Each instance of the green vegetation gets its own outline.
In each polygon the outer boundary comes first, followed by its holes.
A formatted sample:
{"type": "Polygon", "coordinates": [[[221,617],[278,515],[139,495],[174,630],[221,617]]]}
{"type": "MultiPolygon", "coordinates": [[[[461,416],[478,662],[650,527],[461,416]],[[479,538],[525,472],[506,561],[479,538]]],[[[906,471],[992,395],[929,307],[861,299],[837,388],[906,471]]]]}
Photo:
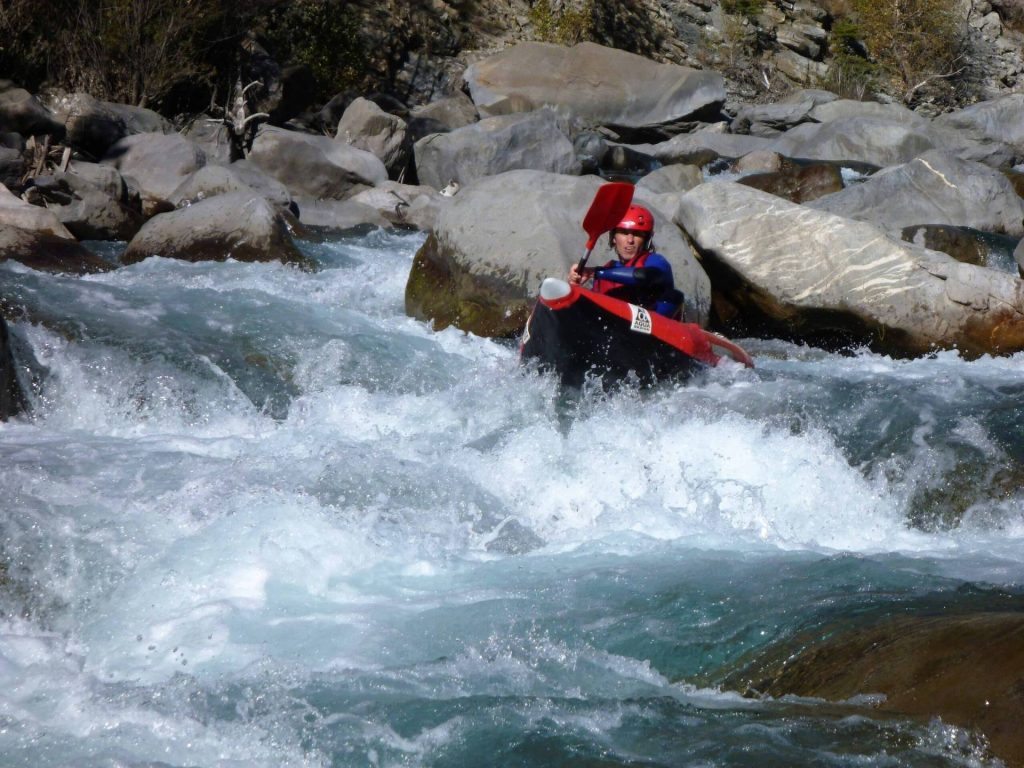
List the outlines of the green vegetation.
{"type": "Polygon", "coordinates": [[[872,94],[878,87],[879,66],[867,58],[865,49],[861,42],[862,34],[859,26],[850,19],[838,19],[831,30],[831,44],[833,55],[826,78],[817,85],[832,91],[844,98],[863,100],[872,94]]]}
{"type": "Polygon", "coordinates": [[[752,19],[759,15],[764,11],[765,5],[765,0],[722,0],[721,7],[723,12],[730,15],[739,16],[752,19]]]}
{"type": "Polygon", "coordinates": [[[895,92],[899,93],[906,102],[912,102],[922,88],[935,91],[950,90],[952,78],[963,71],[966,58],[965,43],[962,27],[965,22],[958,11],[955,0],[853,0],[859,34],[870,55],[895,92]]]}
{"type": "Polygon", "coordinates": [[[580,8],[563,7],[556,9],[552,7],[550,0],[536,0],[529,13],[530,20],[534,27],[534,36],[538,40],[566,45],[573,45],[580,42],[593,39],[594,24],[592,1],[586,0],[580,8]]]}
{"type": "Polygon", "coordinates": [[[366,43],[360,38],[361,23],[346,0],[295,0],[272,10],[267,16],[260,36],[275,59],[308,66],[316,81],[320,98],[324,100],[341,91],[359,86],[368,66],[366,43]]]}

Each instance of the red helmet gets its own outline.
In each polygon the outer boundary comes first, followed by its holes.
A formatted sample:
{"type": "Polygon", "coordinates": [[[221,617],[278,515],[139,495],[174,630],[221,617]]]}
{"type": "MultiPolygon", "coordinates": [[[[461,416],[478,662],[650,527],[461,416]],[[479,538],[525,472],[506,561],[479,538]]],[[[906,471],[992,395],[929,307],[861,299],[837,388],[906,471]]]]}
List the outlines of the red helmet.
{"type": "Polygon", "coordinates": [[[614,231],[621,231],[634,232],[644,235],[649,238],[653,235],[654,229],[654,218],[652,213],[647,209],[641,206],[631,204],[622,220],[615,226],[614,231]]]}

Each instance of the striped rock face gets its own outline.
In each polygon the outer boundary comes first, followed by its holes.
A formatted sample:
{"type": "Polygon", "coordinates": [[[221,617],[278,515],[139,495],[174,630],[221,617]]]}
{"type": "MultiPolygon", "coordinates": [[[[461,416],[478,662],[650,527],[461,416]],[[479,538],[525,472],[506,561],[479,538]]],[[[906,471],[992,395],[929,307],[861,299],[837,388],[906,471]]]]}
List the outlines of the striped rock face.
{"type": "Polygon", "coordinates": [[[895,355],[919,355],[934,349],[959,349],[964,355],[1010,354],[1024,349],[1024,288],[1016,275],[958,262],[947,255],[898,240],[872,224],[801,206],[735,183],[704,183],[680,198],[675,220],[692,235],[714,286],[716,306],[726,307],[736,325],[754,333],[770,332],[830,347],[866,344],[879,351],[895,355]]]}

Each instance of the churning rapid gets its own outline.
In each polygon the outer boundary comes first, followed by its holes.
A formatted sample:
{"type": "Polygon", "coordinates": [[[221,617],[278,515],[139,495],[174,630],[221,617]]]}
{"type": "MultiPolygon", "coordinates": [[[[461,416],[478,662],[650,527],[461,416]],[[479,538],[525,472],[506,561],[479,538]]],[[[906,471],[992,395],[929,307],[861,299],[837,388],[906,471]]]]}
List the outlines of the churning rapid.
{"type": "Polygon", "coordinates": [[[313,274],[276,264],[188,263],[155,258],[96,277],[47,276],[9,262],[0,266],[0,293],[27,310],[12,332],[33,351],[37,375],[32,414],[0,425],[2,521],[0,667],[0,763],[6,766],[359,766],[982,765],[987,760],[976,738],[946,723],[853,715],[812,699],[746,699],[716,683],[745,655],[828,620],[929,598],[951,610],[965,594],[1018,593],[1024,576],[1022,358],[963,361],[955,352],[901,362],[862,351],[843,356],[776,341],[743,341],[759,368],[726,364],[694,383],[642,390],[559,392],[553,378],[519,367],[515,346],[432,328],[403,314],[403,291],[420,235],[377,233],[303,246],[324,268],[313,274]]]}

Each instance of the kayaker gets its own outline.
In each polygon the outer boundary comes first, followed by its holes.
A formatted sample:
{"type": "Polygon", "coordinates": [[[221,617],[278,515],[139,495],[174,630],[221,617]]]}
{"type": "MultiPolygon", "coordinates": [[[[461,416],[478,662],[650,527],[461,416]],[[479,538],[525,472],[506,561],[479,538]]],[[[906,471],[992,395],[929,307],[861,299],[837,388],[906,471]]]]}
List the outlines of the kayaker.
{"type": "Polygon", "coordinates": [[[581,275],[576,264],[570,268],[568,279],[571,284],[580,285],[593,278],[592,290],[624,300],[669,317],[677,318],[682,314],[683,294],[675,289],[671,266],[665,258],[653,249],[654,217],[649,209],[637,205],[631,205],[622,219],[610,233],[609,244],[619,258],[595,269],[584,268],[581,275]]]}

